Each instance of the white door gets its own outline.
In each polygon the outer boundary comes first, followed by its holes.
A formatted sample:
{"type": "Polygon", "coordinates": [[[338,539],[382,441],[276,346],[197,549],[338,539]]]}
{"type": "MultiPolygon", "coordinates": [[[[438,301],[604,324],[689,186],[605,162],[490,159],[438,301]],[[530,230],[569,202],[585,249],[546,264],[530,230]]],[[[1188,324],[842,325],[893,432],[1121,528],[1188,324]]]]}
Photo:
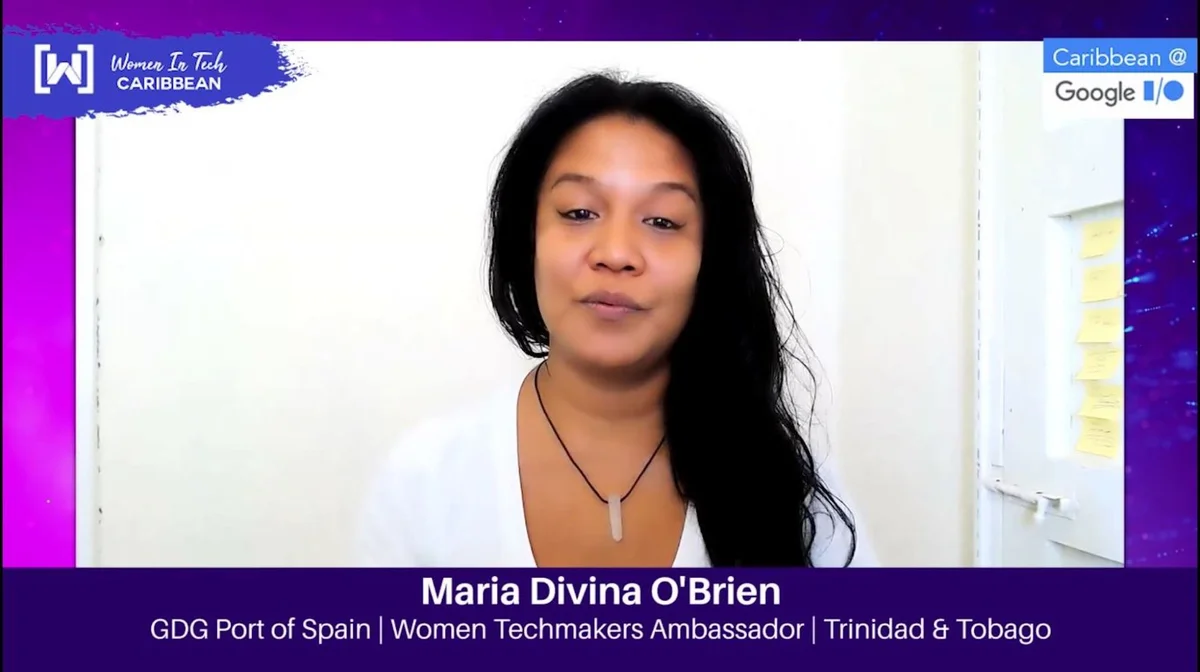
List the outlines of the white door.
{"type": "Polygon", "coordinates": [[[978,474],[977,563],[986,566],[1121,566],[1124,562],[1123,394],[1123,210],[1124,136],[1122,120],[1078,122],[1051,128],[1042,118],[1041,43],[983,45],[980,52],[979,279],[978,474]]]}

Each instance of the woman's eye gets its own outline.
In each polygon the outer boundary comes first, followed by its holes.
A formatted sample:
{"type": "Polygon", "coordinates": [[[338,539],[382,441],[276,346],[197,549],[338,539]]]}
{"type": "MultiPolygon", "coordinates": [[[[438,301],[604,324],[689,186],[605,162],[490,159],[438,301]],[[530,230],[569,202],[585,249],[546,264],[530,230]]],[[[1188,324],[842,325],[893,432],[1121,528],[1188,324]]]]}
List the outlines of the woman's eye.
{"type": "Polygon", "coordinates": [[[655,217],[645,220],[646,223],[652,227],[667,230],[679,229],[679,225],[670,220],[659,217],[655,217]]]}
{"type": "Polygon", "coordinates": [[[595,217],[595,213],[585,209],[574,209],[560,212],[560,215],[566,219],[574,221],[584,221],[596,218],[595,217]]]}

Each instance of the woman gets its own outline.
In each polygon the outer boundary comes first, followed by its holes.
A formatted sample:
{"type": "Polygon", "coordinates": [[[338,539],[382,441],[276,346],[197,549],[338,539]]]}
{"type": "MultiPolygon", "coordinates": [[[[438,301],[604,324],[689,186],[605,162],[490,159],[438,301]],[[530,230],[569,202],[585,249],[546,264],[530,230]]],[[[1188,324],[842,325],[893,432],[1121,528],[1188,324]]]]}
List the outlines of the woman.
{"type": "Polygon", "coordinates": [[[853,518],[818,468],[788,398],[786,381],[791,355],[795,325],[762,240],[746,158],[726,122],[692,95],[677,86],[592,75],[576,80],[543,101],[517,134],[498,173],[491,198],[490,275],[491,302],[504,328],[526,354],[542,360],[528,375],[484,402],[421,425],[398,446],[369,499],[361,537],[363,561],[371,566],[515,566],[568,567],[839,566],[864,563],[853,518]],[[788,318],[779,326],[776,307],[788,318]]]}

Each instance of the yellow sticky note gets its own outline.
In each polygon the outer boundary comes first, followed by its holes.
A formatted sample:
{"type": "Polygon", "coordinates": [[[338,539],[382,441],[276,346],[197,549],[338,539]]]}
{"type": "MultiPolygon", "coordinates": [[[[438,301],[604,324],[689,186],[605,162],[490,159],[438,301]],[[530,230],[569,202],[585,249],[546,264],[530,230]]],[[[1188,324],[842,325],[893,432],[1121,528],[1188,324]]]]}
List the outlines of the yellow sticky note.
{"type": "Polygon", "coordinates": [[[1122,358],[1122,349],[1114,347],[1097,347],[1084,350],[1084,361],[1076,375],[1076,380],[1091,381],[1107,380],[1115,374],[1122,358]]]}
{"type": "Polygon", "coordinates": [[[1123,231],[1122,221],[1118,219],[1113,219],[1089,223],[1083,226],[1081,257],[1085,259],[1104,256],[1113,250],[1123,231]]]}
{"type": "Polygon", "coordinates": [[[1078,343],[1113,343],[1120,339],[1123,329],[1123,312],[1121,308],[1084,310],[1082,322],[1076,339],[1078,343]]]}
{"type": "Polygon", "coordinates": [[[1083,279],[1082,302],[1096,302],[1119,298],[1124,295],[1124,269],[1122,263],[1114,263],[1084,269],[1083,279]]]}
{"type": "Polygon", "coordinates": [[[1088,383],[1085,388],[1085,398],[1078,414],[1083,417],[1113,421],[1121,420],[1123,413],[1123,386],[1098,383],[1088,383]]]}
{"type": "Polygon", "coordinates": [[[1075,447],[1077,451],[1100,456],[1106,458],[1115,458],[1119,450],[1119,425],[1115,422],[1108,420],[1084,417],[1078,419],[1081,427],[1079,437],[1075,447]]]}

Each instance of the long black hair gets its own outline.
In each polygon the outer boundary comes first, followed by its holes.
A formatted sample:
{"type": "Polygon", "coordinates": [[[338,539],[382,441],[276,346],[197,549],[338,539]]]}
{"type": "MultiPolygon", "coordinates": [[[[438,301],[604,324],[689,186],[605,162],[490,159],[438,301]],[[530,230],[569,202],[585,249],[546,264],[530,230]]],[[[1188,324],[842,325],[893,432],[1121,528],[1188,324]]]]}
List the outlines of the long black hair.
{"type": "Polygon", "coordinates": [[[543,100],[516,134],[499,168],[490,199],[489,297],[501,324],[523,352],[532,357],[545,357],[550,337],[539,310],[534,283],[535,228],[539,191],[550,163],[564,139],[583,124],[600,116],[620,114],[651,122],[674,137],[689,153],[698,180],[704,221],[701,262],[691,314],[669,355],[670,377],[664,400],[665,428],[674,480],[681,496],[693,504],[711,563],[715,566],[812,566],[818,516],[827,515],[849,528],[851,561],[857,537],[852,516],[822,481],[787,386],[789,365],[795,363],[815,382],[811,368],[797,353],[802,342],[793,312],[784,294],[754,206],[749,162],[737,136],[721,116],[685,88],[668,83],[625,80],[610,74],[592,74],[576,79],[543,100]]]}

